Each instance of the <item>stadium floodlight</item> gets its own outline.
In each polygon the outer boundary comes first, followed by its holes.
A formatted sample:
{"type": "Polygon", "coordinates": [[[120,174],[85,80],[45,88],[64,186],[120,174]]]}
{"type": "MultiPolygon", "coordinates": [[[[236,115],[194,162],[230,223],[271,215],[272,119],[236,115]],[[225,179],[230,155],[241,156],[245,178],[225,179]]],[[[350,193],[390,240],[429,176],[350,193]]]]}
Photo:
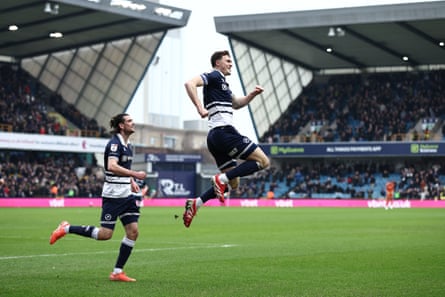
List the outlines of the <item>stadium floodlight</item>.
{"type": "Polygon", "coordinates": [[[345,36],[345,30],[341,27],[337,27],[336,30],[336,36],[341,37],[345,36]]]}
{"type": "Polygon", "coordinates": [[[63,37],[63,33],[59,32],[51,32],[49,35],[50,38],[56,38],[54,39],[61,38],[63,37]]]}
{"type": "Polygon", "coordinates": [[[51,3],[49,2],[47,2],[44,7],[44,12],[50,14],[52,13],[51,3]]]}
{"type": "Polygon", "coordinates": [[[17,31],[19,29],[17,25],[13,24],[11,25],[9,25],[8,30],[11,31],[17,31]]]}
{"type": "Polygon", "coordinates": [[[59,4],[51,4],[51,2],[46,2],[43,11],[46,13],[54,15],[58,15],[59,13],[59,4]]]}
{"type": "Polygon", "coordinates": [[[329,27],[328,33],[328,37],[341,37],[345,36],[346,32],[345,31],[342,27],[329,27]]]}

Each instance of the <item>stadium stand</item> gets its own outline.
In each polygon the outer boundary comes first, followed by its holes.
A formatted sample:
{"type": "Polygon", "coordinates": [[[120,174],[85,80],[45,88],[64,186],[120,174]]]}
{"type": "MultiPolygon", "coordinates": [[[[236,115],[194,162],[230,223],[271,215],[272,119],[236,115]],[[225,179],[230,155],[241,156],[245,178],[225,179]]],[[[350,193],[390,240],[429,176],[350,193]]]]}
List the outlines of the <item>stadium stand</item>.
{"type": "MultiPolygon", "coordinates": [[[[102,168],[95,166],[95,162],[87,162],[83,159],[86,155],[70,153],[20,151],[2,150],[0,154],[0,177],[2,181],[0,185],[0,197],[47,197],[51,196],[70,197],[96,197],[100,196],[103,179],[102,168]],[[53,195],[50,191],[51,186],[57,186],[58,193],[53,195]]],[[[2,64],[0,68],[0,126],[2,131],[10,132],[44,134],[51,135],[104,136],[103,130],[72,107],[68,107],[59,96],[43,91],[43,87],[22,69],[9,64],[2,64]],[[74,122],[80,126],[74,126],[74,122]]]]}
{"type": "Polygon", "coordinates": [[[94,119],[89,119],[83,115],[73,106],[65,102],[61,96],[50,92],[31,76],[19,67],[15,65],[7,64],[0,64],[0,103],[1,107],[0,118],[0,126],[2,131],[13,132],[38,133],[40,134],[93,137],[106,137],[108,136],[104,128],[99,126],[94,119]]]}
{"type": "Polygon", "coordinates": [[[103,177],[103,172],[102,168],[95,166],[95,162],[87,162],[83,155],[75,153],[71,153],[15,151],[0,151],[0,178],[2,181],[0,184],[0,197],[100,197],[102,189],[103,177]],[[56,193],[50,191],[54,186],[58,188],[56,193]]]}
{"type": "Polygon", "coordinates": [[[273,191],[276,198],[296,199],[301,198],[346,199],[352,198],[369,199],[382,199],[385,195],[385,183],[389,180],[395,181],[397,186],[398,198],[407,199],[438,199],[445,190],[445,165],[439,161],[435,163],[425,164],[423,162],[407,163],[399,168],[395,168],[393,163],[387,161],[383,162],[369,161],[364,160],[354,163],[347,160],[338,160],[336,161],[309,165],[289,164],[282,169],[272,168],[248,178],[242,180],[241,185],[237,191],[232,191],[231,198],[246,198],[250,197],[265,198],[269,190],[273,191]]]}
{"type": "Polygon", "coordinates": [[[377,141],[430,140],[442,138],[442,129],[445,112],[445,99],[443,83],[445,79],[445,71],[429,71],[367,74],[361,75],[343,75],[316,77],[310,85],[278,120],[261,139],[264,142],[288,142],[292,141],[299,142],[358,141],[377,141]]]}
{"type": "MultiPolygon", "coordinates": [[[[324,83],[314,83],[297,99],[302,105],[294,104],[273,127],[267,137],[278,141],[285,135],[301,131],[307,126],[311,135],[322,134],[326,126],[330,127],[333,141],[347,141],[395,140],[390,135],[400,133],[404,134],[411,133],[413,139],[425,140],[426,131],[431,131],[430,139],[436,134],[443,134],[439,127],[443,120],[445,103],[441,82],[445,80],[444,71],[435,71],[412,74],[401,73],[358,76],[334,76],[324,83]],[[374,138],[377,134],[363,128],[373,126],[384,132],[378,138],[374,138]],[[342,137],[349,131],[355,131],[348,137],[342,137]],[[370,116],[363,116],[362,110],[368,111],[370,116]],[[401,129],[394,132],[395,125],[401,129]],[[388,112],[392,105],[393,112],[388,112]],[[409,130],[417,131],[417,135],[409,130]]],[[[246,198],[263,198],[272,193],[275,198],[378,198],[384,196],[384,183],[389,178],[398,182],[400,197],[412,199],[431,199],[438,196],[438,189],[442,189],[445,181],[444,164],[424,165],[418,164],[399,171],[386,165],[374,166],[372,162],[352,165],[343,161],[326,165],[306,166],[300,165],[273,167],[250,178],[244,179],[239,189],[231,193],[231,197],[246,198]],[[426,183],[428,190],[426,195],[420,190],[421,182],[426,183]]],[[[0,197],[31,197],[48,196],[52,185],[58,186],[60,196],[90,197],[99,194],[102,180],[101,169],[92,163],[87,164],[74,154],[48,153],[44,155],[21,152],[1,151],[2,165],[0,175],[4,181],[0,189],[0,197]],[[65,176],[60,173],[71,172],[65,176]]],[[[94,131],[103,135],[103,131],[74,108],[65,103],[59,95],[41,92],[42,87],[24,71],[8,65],[0,65],[0,122],[6,131],[62,135],[68,135],[71,130],[94,131]],[[81,130],[73,124],[80,124],[81,130]],[[56,113],[59,117],[50,117],[56,113]]],[[[331,141],[324,137],[322,141],[331,141]]]]}

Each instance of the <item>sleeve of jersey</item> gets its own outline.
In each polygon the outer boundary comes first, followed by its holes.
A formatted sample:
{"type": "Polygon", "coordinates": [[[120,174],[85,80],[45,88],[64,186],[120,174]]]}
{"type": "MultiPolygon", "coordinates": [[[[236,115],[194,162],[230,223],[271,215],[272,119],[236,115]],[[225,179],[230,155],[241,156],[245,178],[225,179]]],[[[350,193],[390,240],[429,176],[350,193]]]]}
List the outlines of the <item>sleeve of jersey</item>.
{"type": "Polygon", "coordinates": [[[204,73],[200,75],[203,81],[204,85],[208,85],[208,73],[204,73]]]}
{"type": "Polygon", "coordinates": [[[118,142],[113,142],[112,140],[109,145],[109,150],[108,157],[114,157],[119,159],[120,153],[120,146],[118,142]]]}

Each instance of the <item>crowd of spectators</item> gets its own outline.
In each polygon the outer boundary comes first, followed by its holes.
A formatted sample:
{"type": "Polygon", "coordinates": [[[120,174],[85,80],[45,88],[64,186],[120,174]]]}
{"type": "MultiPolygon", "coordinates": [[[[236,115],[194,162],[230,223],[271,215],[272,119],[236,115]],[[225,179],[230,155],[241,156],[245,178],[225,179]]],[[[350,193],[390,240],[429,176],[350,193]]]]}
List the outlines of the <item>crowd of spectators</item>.
{"type": "Polygon", "coordinates": [[[31,152],[20,152],[2,151],[0,154],[0,197],[100,197],[102,189],[103,178],[103,170],[99,167],[93,164],[87,164],[81,154],[57,153],[31,152]]]}
{"type": "Polygon", "coordinates": [[[445,71],[440,70],[436,71],[403,72],[393,73],[378,73],[363,75],[341,75],[331,76],[328,81],[324,81],[325,77],[315,77],[314,80],[290,106],[283,116],[279,118],[261,138],[261,142],[277,142],[300,135],[307,136],[307,140],[311,139],[312,134],[316,134],[316,139],[320,141],[373,141],[402,140],[394,137],[407,133],[415,124],[424,119],[445,119],[445,71]],[[305,128],[309,125],[309,129],[305,128]]]}
{"type": "Polygon", "coordinates": [[[49,109],[52,108],[73,124],[74,130],[85,131],[97,131],[96,135],[99,137],[108,137],[107,132],[101,127],[97,123],[95,119],[89,119],[83,115],[71,104],[66,103],[59,95],[46,92],[42,86],[33,78],[27,73],[17,66],[8,64],[0,64],[0,124],[10,128],[12,132],[17,132],[56,135],[70,135],[66,132],[69,128],[66,121],[61,121],[56,117],[50,116],[49,109]]]}
{"type": "MultiPolygon", "coordinates": [[[[0,151],[0,197],[100,197],[103,180],[103,169],[86,163],[82,154],[70,153],[15,151],[6,151],[0,151]]],[[[97,131],[98,136],[107,137],[109,136],[96,122],[85,117],[73,106],[63,101],[61,97],[45,90],[36,80],[16,65],[6,64],[0,64],[0,124],[3,130],[11,132],[17,132],[53,135],[71,135],[66,120],[70,121],[74,130],[97,131]],[[60,121],[60,118],[51,116],[50,108],[64,117],[65,121],[60,121]]]]}
{"type": "Polygon", "coordinates": [[[410,199],[437,199],[445,193],[445,162],[436,162],[425,164],[421,161],[399,165],[393,162],[386,162],[364,161],[351,162],[347,160],[339,160],[334,162],[315,162],[309,165],[293,164],[285,164],[280,169],[273,167],[247,178],[242,179],[239,188],[231,192],[231,197],[238,198],[294,198],[298,197],[310,198],[317,194],[322,194],[329,198],[330,194],[347,194],[346,197],[372,199],[385,197],[385,183],[389,180],[396,182],[396,191],[399,198],[410,199]],[[271,197],[270,192],[274,193],[271,197]]]}
{"type": "MultiPolygon", "coordinates": [[[[445,120],[445,71],[419,72],[402,73],[381,73],[365,75],[350,75],[334,76],[327,81],[315,80],[260,140],[264,142],[278,142],[285,136],[293,137],[304,132],[305,127],[310,126],[304,134],[309,140],[314,133],[322,141],[384,141],[406,132],[422,120],[421,135],[413,134],[413,140],[429,140],[431,131],[439,120],[445,120]]],[[[401,198],[416,199],[431,199],[438,196],[444,185],[440,178],[445,176],[445,164],[423,164],[419,162],[398,168],[392,163],[338,161],[326,163],[300,164],[284,164],[280,167],[272,167],[242,180],[240,187],[231,193],[231,197],[248,198],[289,198],[294,192],[309,197],[316,193],[344,193],[356,198],[368,198],[383,197],[383,189],[378,188],[378,180],[394,178],[397,184],[397,192],[401,198]]],[[[21,152],[0,151],[0,197],[100,197],[103,180],[103,169],[84,161],[82,154],[21,152]]],[[[61,96],[44,91],[43,87],[19,67],[0,64],[0,124],[11,126],[12,132],[19,132],[61,135],[67,135],[68,126],[48,114],[50,107],[80,129],[97,131],[103,137],[109,136],[94,120],[86,118],[72,105],[65,102],[61,96]]]]}
{"type": "MultiPolygon", "coordinates": [[[[359,162],[338,161],[326,163],[318,162],[303,165],[287,163],[280,167],[273,166],[241,180],[240,186],[235,190],[231,191],[230,196],[234,198],[297,198],[310,198],[316,194],[324,194],[343,193],[352,198],[359,198],[372,199],[385,197],[384,184],[387,180],[395,181],[398,198],[407,199],[436,199],[445,195],[445,163],[441,162],[424,164],[420,161],[399,166],[389,162],[360,161],[359,162]]],[[[0,155],[0,197],[100,197],[104,178],[103,169],[95,164],[88,164],[81,154],[34,152],[20,152],[2,151],[0,155]]]]}
{"type": "Polygon", "coordinates": [[[48,110],[46,104],[41,100],[35,98],[39,92],[38,85],[25,73],[19,69],[14,70],[12,66],[8,66],[0,65],[0,124],[5,124],[10,126],[13,132],[21,132],[47,134],[65,135],[66,127],[59,122],[47,115],[48,110]]]}

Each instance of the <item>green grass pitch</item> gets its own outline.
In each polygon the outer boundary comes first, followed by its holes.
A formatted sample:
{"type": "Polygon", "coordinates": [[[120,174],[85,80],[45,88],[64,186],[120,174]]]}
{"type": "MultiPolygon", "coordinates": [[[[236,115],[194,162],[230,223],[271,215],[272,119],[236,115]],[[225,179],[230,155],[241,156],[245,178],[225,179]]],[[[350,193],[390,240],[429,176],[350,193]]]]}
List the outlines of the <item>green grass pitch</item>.
{"type": "Polygon", "coordinates": [[[50,234],[60,221],[66,219],[72,223],[97,225],[100,208],[86,208],[0,209],[0,296],[62,296],[66,297],[95,296],[118,297],[129,296],[203,296],[207,297],[268,296],[359,296],[394,297],[445,296],[445,209],[396,209],[392,210],[356,208],[224,208],[203,207],[188,230],[181,224],[182,208],[143,208],[140,223],[140,234],[133,253],[125,269],[128,275],[137,279],[135,283],[109,282],[108,276],[114,265],[119,245],[123,235],[122,227],[118,225],[112,240],[100,242],[70,234],[51,247],[48,242],[50,234]],[[181,215],[178,219],[174,219],[175,214],[181,215]]]}

